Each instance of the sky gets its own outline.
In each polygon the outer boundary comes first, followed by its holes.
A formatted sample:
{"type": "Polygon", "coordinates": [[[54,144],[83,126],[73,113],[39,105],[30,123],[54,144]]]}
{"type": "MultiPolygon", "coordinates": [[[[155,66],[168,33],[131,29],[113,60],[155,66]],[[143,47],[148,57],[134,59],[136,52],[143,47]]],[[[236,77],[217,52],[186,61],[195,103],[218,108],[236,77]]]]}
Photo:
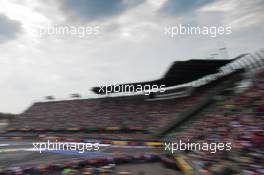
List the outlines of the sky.
{"type": "Polygon", "coordinates": [[[263,47],[264,32],[264,0],[258,0],[158,0],[0,0],[0,6],[0,112],[15,113],[21,113],[34,102],[43,100],[45,96],[52,95],[57,99],[70,99],[68,94],[79,93],[84,98],[90,98],[96,96],[90,91],[91,87],[116,83],[124,83],[153,80],[162,77],[173,61],[192,59],[205,59],[218,52],[219,47],[226,47],[230,59],[240,54],[255,51],[263,47]],[[169,26],[178,26],[179,24],[195,26],[231,26],[232,34],[213,37],[202,35],[196,36],[180,35],[172,38],[165,34],[165,29],[169,26]],[[98,27],[99,31],[96,35],[88,35],[82,38],[75,35],[59,35],[53,34],[40,36],[40,32],[54,26],[71,26],[76,27],[81,26],[98,27]]]}

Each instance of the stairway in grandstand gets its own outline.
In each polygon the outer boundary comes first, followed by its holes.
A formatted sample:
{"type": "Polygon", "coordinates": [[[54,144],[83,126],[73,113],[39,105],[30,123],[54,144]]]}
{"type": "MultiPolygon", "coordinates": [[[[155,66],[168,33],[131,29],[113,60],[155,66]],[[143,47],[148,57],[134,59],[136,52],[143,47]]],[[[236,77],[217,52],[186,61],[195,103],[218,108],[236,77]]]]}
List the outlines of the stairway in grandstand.
{"type": "Polygon", "coordinates": [[[200,117],[202,113],[204,113],[215,100],[215,97],[223,91],[228,88],[234,86],[235,83],[241,80],[241,73],[240,71],[238,72],[234,72],[234,73],[215,83],[213,89],[202,98],[190,109],[188,109],[180,114],[177,119],[176,119],[169,124],[163,128],[162,127],[161,131],[154,134],[156,136],[163,137],[167,134],[172,131],[178,130],[179,129],[186,124],[192,122],[196,118],[200,117]]]}

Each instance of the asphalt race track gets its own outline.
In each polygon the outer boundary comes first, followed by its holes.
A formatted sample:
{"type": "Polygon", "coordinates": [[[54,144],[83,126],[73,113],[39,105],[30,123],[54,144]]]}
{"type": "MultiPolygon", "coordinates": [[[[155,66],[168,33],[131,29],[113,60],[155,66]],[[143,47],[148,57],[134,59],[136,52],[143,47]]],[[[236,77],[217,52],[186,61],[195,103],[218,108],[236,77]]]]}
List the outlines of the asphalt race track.
{"type": "Polygon", "coordinates": [[[0,167],[4,167],[8,165],[16,166],[31,165],[36,165],[42,163],[51,163],[55,162],[57,163],[64,162],[73,158],[80,158],[84,157],[87,158],[91,158],[103,156],[109,156],[124,153],[129,154],[152,153],[158,150],[154,148],[150,148],[140,147],[134,148],[118,146],[100,146],[100,150],[98,151],[80,153],[77,151],[57,150],[59,151],[43,151],[41,154],[38,150],[33,150],[34,146],[32,145],[33,141],[0,141],[0,167]]]}
{"type": "MultiPolygon", "coordinates": [[[[33,141],[0,141],[0,169],[3,169],[7,167],[22,167],[35,166],[51,164],[58,164],[62,163],[69,162],[75,159],[89,158],[93,158],[103,156],[109,156],[121,154],[137,155],[151,153],[156,153],[160,151],[160,149],[152,147],[133,147],[106,145],[101,146],[99,151],[79,153],[78,151],[68,151],[64,150],[56,151],[45,151],[41,153],[37,150],[33,150],[33,141]]],[[[143,164],[136,165],[132,164],[132,165],[129,164],[117,166],[117,171],[130,171],[136,174],[142,172],[146,174],[166,174],[171,175],[180,173],[173,171],[175,170],[168,169],[161,165],[161,163],[141,163],[143,164]]]]}

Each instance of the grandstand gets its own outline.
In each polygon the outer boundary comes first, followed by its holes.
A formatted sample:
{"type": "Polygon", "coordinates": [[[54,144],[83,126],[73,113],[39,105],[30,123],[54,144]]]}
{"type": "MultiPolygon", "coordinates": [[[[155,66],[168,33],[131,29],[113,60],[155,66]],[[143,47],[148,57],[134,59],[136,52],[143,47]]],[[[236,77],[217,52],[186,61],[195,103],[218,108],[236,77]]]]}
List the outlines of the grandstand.
{"type": "Polygon", "coordinates": [[[96,128],[108,130],[117,130],[121,129],[134,130],[143,130],[152,131],[163,127],[174,118],[175,119],[180,112],[192,106],[192,101],[199,100],[199,96],[196,95],[185,99],[172,99],[174,100],[160,102],[160,101],[147,102],[144,100],[144,96],[131,96],[123,97],[103,98],[97,99],[77,100],[46,102],[35,103],[21,115],[11,122],[11,128],[18,128],[22,126],[29,129],[40,128],[44,130],[52,129],[81,128],[83,129],[96,128]],[[52,122],[52,128],[50,125],[52,122]]]}
{"type": "MultiPolygon", "coordinates": [[[[60,136],[68,132],[74,133],[77,136],[83,136],[79,133],[84,133],[87,138],[124,139],[151,139],[156,138],[157,132],[164,130],[169,125],[179,119],[182,114],[194,107],[194,104],[199,104],[203,101],[205,96],[215,90],[216,85],[230,77],[225,75],[218,79],[205,85],[197,87],[193,87],[192,91],[183,96],[174,96],[168,100],[161,100],[155,96],[157,94],[152,95],[152,100],[148,100],[145,95],[124,96],[89,99],[79,99],[60,101],[55,101],[39,102],[35,103],[11,122],[8,131],[11,133],[8,135],[25,135],[29,136],[30,134],[35,136],[39,134],[55,134],[60,136]]],[[[161,84],[163,81],[169,90],[165,93],[166,95],[175,94],[175,90],[186,91],[177,87],[179,81],[181,83],[202,78],[206,75],[217,73],[221,67],[233,61],[234,60],[192,60],[183,62],[175,62],[165,75],[163,80],[159,80],[161,84]],[[182,78],[182,71],[189,75],[182,78]]],[[[139,84],[148,84],[148,82],[138,83],[139,84]]]]}

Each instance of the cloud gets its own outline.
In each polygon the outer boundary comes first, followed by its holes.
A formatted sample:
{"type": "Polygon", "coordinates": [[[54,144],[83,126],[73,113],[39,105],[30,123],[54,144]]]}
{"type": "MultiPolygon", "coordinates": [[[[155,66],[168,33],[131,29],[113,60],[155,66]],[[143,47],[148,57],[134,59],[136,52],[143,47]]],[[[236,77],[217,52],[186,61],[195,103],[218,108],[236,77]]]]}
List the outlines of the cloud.
{"type": "Polygon", "coordinates": [[[15,0],[0,0],[0,8],[0,13],[7,15],[0,18],[0,36],[8,37],[5,41],[19,35],[15,41],[0,45],[1,58],[0,63],[1,72],[0,77],[0,112],[20,112],[30,105],[33,101],[37,101],[46,95],[53,95],[58,99],[66,97],[72,93],[79,93],[86,98],[95,97],[90,90],[91,87],[105,84],[124,83],[153,80],[161,77],[173,61],[195,58],[207,58],[212,53],[218,53],[218,47],[226,47],[231,58],[239,54],[257,49],[263,45],[263,11],[262,0],[253,2],[246,0],[228,0],[210,1],[204,0],[200,1],[182,0],[145,0],[144,4],[142,0],[60,0],[56,1],[50,0],[41,0],[37,1],[27,0],[15,0]],[[180,24],[184,24],[208,26],[215,25],[232,25],[232,34],[213,38],[206,36],[178,36],[172,39],[164,35],[164,27],[180,24]],[[59,37],[55,35],[41,38],[34,35],[38,28],[56,24],[83,26],[87,24],[100,26],[100,35],[85,38],[71,37],[59,37]],[[23,35],[18,33],[20,26],[23,26],[23,35]]]}
{"type": "Polygon", "coordinates": [[[260,25],[264,18],[263,11],[264,5],[264,1],[260,0],[260,1],[256,0],[254,1],[240,0],[239,2],[235,0],[219,0],[221,1],[216,1],[207,5],[206,5],[199,9],[199,13],[204,15],[201,17],[204,19],[209,19],[213,20],[217,23],[224,23],[224,24],[232,26],[233,29],[237,31],[242,30],[245,28],[252,27],[262,27],[262,25],[260,25]],[[218,16],[214,15],[218,13],[218,16]]]}
{"type": "Polygon", "coordinates": [[[214,0],[176,0],[178,1],[173,0],[169,0],[161,7],[160,12],[165,13],[171,15],[178,15],[180,16],[184,14],[185,15],[189,12],[193,12],[197,9],[207,4],[214,2],[214,0]]]}
{"type": "Polygon", "coordinates": [[[133,1],[123,0],[106,0],[108,1],[102,0],[64,0],[63,3],[63,10],[66,10],[66,12],[71,14],[74,16],[76,16],[82,20],[87,21],[92,21],[117,15],[144,2],[144,0],[136,0],[132,2],[133,1]]]}
{"type": "Polygon", "coordinates": [[[0,14],[0,44],[9,41],[7,40],[11,40],[15,38],[16,38],[17,34],[21,31],[21,26],[20,22],[13,20],[9,19],[6,15],[0,14]]]}

